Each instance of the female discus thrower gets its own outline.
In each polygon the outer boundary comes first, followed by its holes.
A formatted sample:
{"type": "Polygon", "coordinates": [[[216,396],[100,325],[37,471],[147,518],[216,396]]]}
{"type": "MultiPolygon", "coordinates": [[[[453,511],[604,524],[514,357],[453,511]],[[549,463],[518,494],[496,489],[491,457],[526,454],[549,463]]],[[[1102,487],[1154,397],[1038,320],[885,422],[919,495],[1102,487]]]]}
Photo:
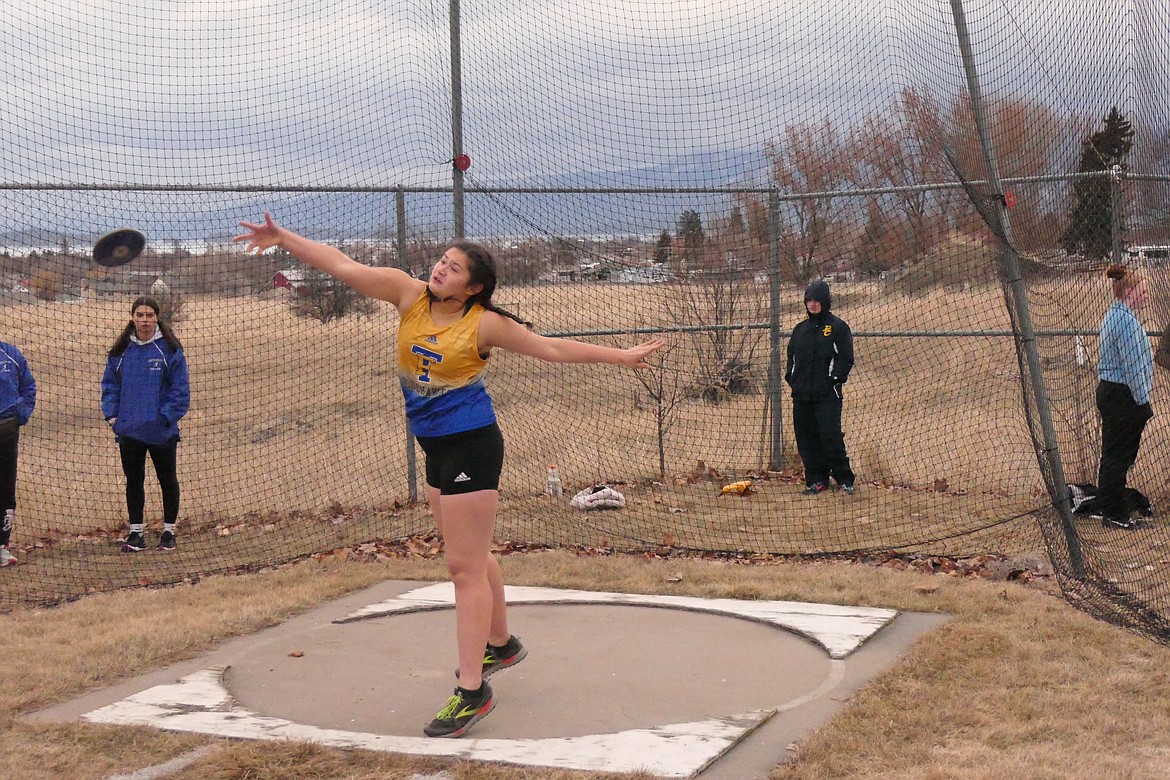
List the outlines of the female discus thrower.
{"type": "Polygon", "coordinates": [[[435,265],[426,283],[396,269],[367,267],[335,249],[279,227],[266,211],[263,224],[239,222],[247,232],[234,238],[258,253],[276,246],[364,294],[394,304],[400,315],[397,349],[400,380],[410,428],[426,455],[426,490],[429,506],[445,546],[445,558],[454,587],[460,685],[423,732],[431,737],[459,737],[493,709],[496,700],[484,677],[522,661],[528,652],[509,631],[502,575],[490,548],[499,499],[498,488],[504,453],[503,440],[483,378],[490,351],[496,347],[554,363],[611,363],[637,369],[648,367],[644,359],[665,344],[657,338],[624,350],[536,334],[520,319],[492,305],[498,275],[489,250],[471,241],[453,241],[435,265]]]}

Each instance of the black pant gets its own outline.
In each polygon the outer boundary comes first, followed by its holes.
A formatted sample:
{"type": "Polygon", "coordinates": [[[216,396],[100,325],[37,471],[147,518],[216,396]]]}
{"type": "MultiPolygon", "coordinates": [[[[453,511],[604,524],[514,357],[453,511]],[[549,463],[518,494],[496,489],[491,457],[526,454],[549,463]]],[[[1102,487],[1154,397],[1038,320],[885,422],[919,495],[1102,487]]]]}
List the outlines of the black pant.
{"type": "Polygon", "coordinates": [[[9,544],[12,529],[11,520],[8,510],[14,510],[16,506],[16,489],[19,431],[20,426],[17,417],[0,418],[0,547],[9,544]]]}
{"type": "Polygon", "coordinates": [[[164,523],[175,523],[178,515],[180,492],[176,471],[177,439],[162,445],[153,445],[121,435],[118,440],[122,466],[126,479],[126,499],[130,524],[143,524],[145,496],[144,489],[146,455],[149,452],[162,491],[164,523]]]}
{"type": "Polygon", "coordinates": [[[1132,508],[1126,500],[1127,475],[1136,460],[1144,428],[1153,415],[1150,404],[1137,405],[1128,386],[1124,384],[1102,381],[1097,387],[1096,402],[1102,420],[1102,447],[1098,478],[1098,502],[1102,512],[1106,517],[1125,518],[1132,508]]]}
{"type": "Polygon", "coordinates": [[[806,486],[821,482],[827,483],[831,476],[840,485],[853,485],[855,478],[847,454],[841,425],[842,411],[842,401],[836,397],[817,401],[793,400],[793,422],[798,451],[804,466],[806,486]]]}

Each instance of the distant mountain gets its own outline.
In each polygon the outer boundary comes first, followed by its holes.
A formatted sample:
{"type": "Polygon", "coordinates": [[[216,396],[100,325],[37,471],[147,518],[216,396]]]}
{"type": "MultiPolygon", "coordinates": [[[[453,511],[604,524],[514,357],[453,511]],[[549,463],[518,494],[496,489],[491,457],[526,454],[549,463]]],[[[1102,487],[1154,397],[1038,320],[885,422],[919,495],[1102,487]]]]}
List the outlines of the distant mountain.
{"type": "Polygon", "coordinates": [[[570,188],[607,187],[654,188],[735,187],[756,188],[768,186],[769,164],[761,149],[706,150],[638,168],[587,172],[583,171],[531,178],[521,183],[495,183],[499,186],[564,187],[570,188]]]}
{"type": "Polygon", "coordinates": [[[43,226],[31,226],[24,228],[0,233],[0,249],[7,247],[60,247],[64,241],[70,247],[81,246],[92,246],[93,238],[72,230],[59,228],[55,229],[43,226]]]}
{"type": "MultiPolygon", "coordinates": [[[[100,233],[127,224],[143,229],[152,245],[203,243],[221,245],[230,241],[241,219],[260,219],[265,209],[272,210],[281,223],[327,241],[391,239],[396,235],[394,193],[198,193],[101,191],[0,191],[0,248],[60,246],[63,240],[73,247],[88,247],[100,233]]],[[[705,224],[729,211],[733,198],[724,194],[578,194],[480,193],[473,190],[500,187],[547,189],[753,187],[767,187],[768,164],[761,150],[708,150],[632,169],[572,172],[531,177],[521,181],[467,180],[465,233],[475,236],[649,235],[673,229],[680,214],[689,208],[699,212],[705,224]]],[[[406,193],[408,235],[443,239],[452,235],[452,194],[444,192],[406,193]]]]}

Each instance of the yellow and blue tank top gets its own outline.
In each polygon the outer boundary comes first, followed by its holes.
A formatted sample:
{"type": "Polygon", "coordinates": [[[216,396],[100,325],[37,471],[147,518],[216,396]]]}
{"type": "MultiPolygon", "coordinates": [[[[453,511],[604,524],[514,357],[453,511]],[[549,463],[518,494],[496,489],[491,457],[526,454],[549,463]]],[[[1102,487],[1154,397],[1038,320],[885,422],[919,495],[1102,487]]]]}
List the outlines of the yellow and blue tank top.
{"type": "Polygon", "coordinates": [[[416,436],[442,436],[480,428],[496,422],[494,409],[483,380],[487,362],[478,352],[477,341],[479,327],[484,309],[476,303],[459,321],[442,328],[436,326],[430,316],[430,298],[425,292],[402,314],[397,339],[399,377],[411,431],[416,436]]]}

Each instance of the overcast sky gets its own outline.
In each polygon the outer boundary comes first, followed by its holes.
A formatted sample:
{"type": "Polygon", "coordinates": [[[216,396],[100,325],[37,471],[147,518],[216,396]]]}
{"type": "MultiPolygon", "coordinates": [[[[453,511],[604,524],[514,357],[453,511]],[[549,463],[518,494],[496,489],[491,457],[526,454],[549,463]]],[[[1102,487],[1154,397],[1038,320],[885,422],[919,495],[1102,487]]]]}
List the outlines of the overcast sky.
{"type": "MultiPolygon", "coordinates": [[[[0,0],[0,133],[0,184],[73,183],[108,185],[447,187],[452,180],[449,0],[191,0],[0,0]]],[[[770,180],[764,149],[788,124],[832,122],[843,129],[862,116],[886,113],[899,89],[917,85],[949,98],[964,86],[950,0],[479,0],[462,4],[461,27],[464,150],[473,160],[468,185],[689,186],[698,182],[760,186],[770,180]]],[[[1167,121],[1169,5],[1162,0],[963,0],[984,94],[992,101],[1020,97],[1042,101],[1063,114],[1099,117],[1118,103],[1139,128],[1167,121]]],[[[292,210],[330,230],[357,207],[353,230],[391,223],[393,203],[284,196],[26,193],[0,190],[0,233],[42,223],[84,235],[133,219],[151,224],[156,235],[221,235],[233,229],[236,215],[268,206],[292,210]]],[[[581,203],[550,204],[538,206],[564,222],[532,228],[552,234],[577,230],[569,221],[600,225],[615,202],[596,202],[584,216],[581,203]]],[[[513,231],[529,224],[534,203],[494,203],[513,231]]],[[[410,219],[438,223],[450,218],[447,203],[438,199],[410,219]]],[[[662,203],[636,228],[655,232],[678,206],[662,203]]]]}
{"type": "MultiPolygon", "coordinates": [[[[0,155],[0,178],[6,181],[163,182],[441,185],[449,181],[450,137],[448,3],[407,0],[322,3],[315,0],[164,2],[141,0],[1,0],[0,57],[5,144],[0,155]]],[[[950,2],[854,0],[591,0],[559,2],[467,2],[462,13],[464,137],[479,179],[501,182],[573,171],[604,171],[655,165],[699,150],[761,148],[784,124],[828,116],[841,121],[883,108],[899,87],[924,81],[960,86],[950,2]]],[[[1124,84],[1125,53],[1166,28],[1164,3],[965,1],[965,8],[989,96],[1041,92],[1055,107],[1104,111],[1114,97],[1163,104],[1161,80],[1144,89],[1124,84]]]]}

